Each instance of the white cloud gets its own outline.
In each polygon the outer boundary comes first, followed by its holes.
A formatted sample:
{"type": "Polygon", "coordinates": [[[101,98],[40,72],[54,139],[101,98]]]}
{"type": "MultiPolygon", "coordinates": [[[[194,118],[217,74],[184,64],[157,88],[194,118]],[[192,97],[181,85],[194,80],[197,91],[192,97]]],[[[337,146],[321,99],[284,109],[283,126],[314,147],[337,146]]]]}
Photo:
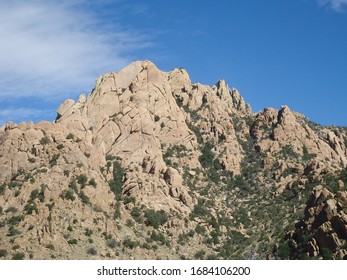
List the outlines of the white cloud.
{"type": "MultiPolygon", "coordinates": [[[[49,99],[68,97],[73,92],[77,94],[91,89],[97,76],[109,71],[116,71],[130,62],[129,55],[132,51],[148,46],[143,37],[134,31],[122,30],[117,24],[117,19],[113,19],[106,24],[104,20],[99,18],[92,12],[92,8],[87,0],[67,1],[36,0],[30,1],[18,0],[10,1],[0,1],[0,10],[2,11],[0,19],[0,100],[4,98],[25,97],[31,96],[49,99]]],[[[103,1],[94,2],[101,6],[103,1]]]]}
{"type": "Polygon", "coordinates": [[[324,6],[328,5],[329,6],[335,11],[340,12],[344,11],[345,6],[347,6],[347,0],[317,0],[320,5],[324,6]]]}

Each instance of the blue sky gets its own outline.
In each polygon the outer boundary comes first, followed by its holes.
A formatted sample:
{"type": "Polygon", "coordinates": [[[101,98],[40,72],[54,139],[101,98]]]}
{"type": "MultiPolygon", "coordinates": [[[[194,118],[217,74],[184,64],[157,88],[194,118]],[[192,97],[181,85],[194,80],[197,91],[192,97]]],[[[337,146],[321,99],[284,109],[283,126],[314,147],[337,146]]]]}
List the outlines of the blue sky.
{"type": "Polygon", "coordinates": [[[282,105],[288,105],[291,109],[305,114],[310,120],[326,125],[347,125],[347,0],[218,0],[177,0],[173,1],[153,0],[148,1],[134,0],[80,0],[70,1],[38,0],[26,1],[20,0],[6,1],[0,0],[0,38],[0,125],[10,120],[16,122],[34,120],[54,120],[59,103],[67,98],[75,99],[82,93],[89,93],[99,75],[111,71],[117,71],[133,61],[149,59],[165,72],[180,67],[186,68],[193,82],[213,85],[220,79],[225,79],[230,86],[238,88],[242,95],[256,112],[266,107],[278,108],[282,105]]]}

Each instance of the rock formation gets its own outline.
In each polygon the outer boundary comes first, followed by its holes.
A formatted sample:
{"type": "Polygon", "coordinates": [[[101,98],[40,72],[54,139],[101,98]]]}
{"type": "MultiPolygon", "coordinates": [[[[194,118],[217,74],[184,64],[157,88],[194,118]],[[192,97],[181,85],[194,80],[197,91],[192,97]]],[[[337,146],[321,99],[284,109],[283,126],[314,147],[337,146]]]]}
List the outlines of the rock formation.
{"type": "Polygon", "coordinates": [[[82,94],[76,102],[70,98],[59,105],[55,122],[4,124],[0,129],[0,258],[54,259],[121,258],[145,259],[158,258],[205,258],[209,259],[250,258],[326,257],[328,249],[332,258],[346,258],[346,178],[341,175],[347,168],[346,129],[338,127],[323,127],[307,120],[303,115],[293,112],[285,105],[278,110],[270,108],[255,114],[235,88],[230,88],[222,79],[213,86],[192,83],[185,69],[176,69],[167,73],[161,71],[150,61],[140,61],[132,64],[117,73],[108,73],[98,78],[95,87],[88,96],[82,94]],[[304,250],[298,244],[302,231],[295,231],[294,226],[301,224],[309,234],[304,250]],[[186,248],[187,241],[197,249],[193,252],[186,248]]]}

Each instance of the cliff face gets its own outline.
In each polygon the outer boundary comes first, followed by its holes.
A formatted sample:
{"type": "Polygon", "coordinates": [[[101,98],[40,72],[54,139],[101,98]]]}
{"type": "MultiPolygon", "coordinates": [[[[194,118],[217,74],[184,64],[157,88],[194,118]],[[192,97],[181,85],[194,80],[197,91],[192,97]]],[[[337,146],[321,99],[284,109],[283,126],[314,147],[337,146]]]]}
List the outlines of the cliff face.
{"type": "Polygon", "coordinates": [[[0,128],[0,230],[0,258],[22,257],[47,259],[124,258],[144,259],[149,258],[297,258],[326,256],[326,250],[334,258],[346,257],[345,181],[344,173],[347,165],[346,129],[335,127],[321,127],[285,106],[278,110],[270,108],[255,114],[236,89],[230,87],[222,80],[213,86],[192,84],[185,69],[175,69],[168,73],[160,71],[151,61],[134,63],[117,73],[108,73],[99,78],[89,96],[81,95],[77,102],[69,98],[59,106],[55,122],[7,124],[0,128]],[[317,185],[322,185],[330,194],[326,203],[330,208],[335,205],[335,214],[323,221],[320,217],[325,202],[313,199],[309,195],[317,195],[317,185]],[[307,237],[303,245],[296,240],[302,235],[294,225],[305,224],[307,237]],[[321,242],[323,232],[338,242],[321,242]],[[335,185],[335,178],[339,178],[339,190],[335,185]],[[326,221],[325,230],[317,231],[326,221]]]}

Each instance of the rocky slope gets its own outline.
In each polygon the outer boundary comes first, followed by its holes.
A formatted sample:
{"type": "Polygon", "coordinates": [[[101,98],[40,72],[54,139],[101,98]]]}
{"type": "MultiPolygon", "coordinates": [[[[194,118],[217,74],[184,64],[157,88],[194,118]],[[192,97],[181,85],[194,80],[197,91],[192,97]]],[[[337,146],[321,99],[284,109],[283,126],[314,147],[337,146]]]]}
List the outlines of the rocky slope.
{"type": "Polygon", "coordinates": [[[340,127],[323,127],[307,120],[303,115],[293,112],[285,106],[277,110],[270,108],[255,114],[236,89],[230,87],[222,80],[213,86],[193,84],[184,68],[162,73],[151,61],[134,63],[117,73],[108,73],[98,79],[94,88],[88,96],[81,95],[77,102],[69,98],[59,106],[55,122],[5,124],[0,129],[0,259],[102,259],[107,258],[130,259],[200,259],[347,258],[346,174],[347,160],[347,129],[340,127]]]}

